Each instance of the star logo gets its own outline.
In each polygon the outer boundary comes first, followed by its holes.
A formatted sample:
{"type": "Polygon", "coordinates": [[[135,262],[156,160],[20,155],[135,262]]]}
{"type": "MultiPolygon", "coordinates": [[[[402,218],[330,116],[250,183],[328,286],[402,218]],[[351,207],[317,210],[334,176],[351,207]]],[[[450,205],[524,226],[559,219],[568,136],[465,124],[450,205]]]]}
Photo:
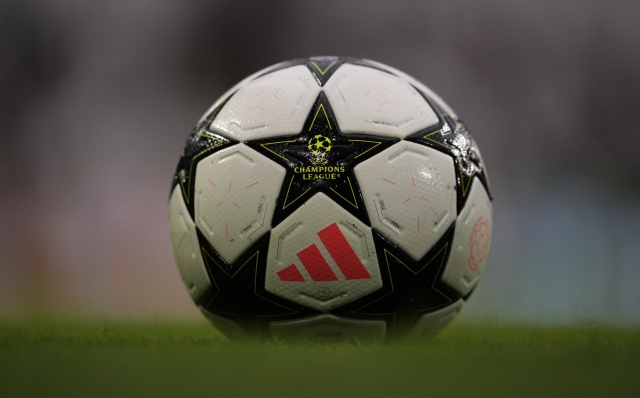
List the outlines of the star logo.
{"type": "Polygon", "coordinates": [[[246,144],[286,168],[287,172],[274,214],[272,225],[277,225],[317,192],[322,192],[344,207],[366,224],[370,225],[360,190],[353,169],[359,163],[380,152],[399,140],[395,138],[381,137],[341,133],[326,96],[321,92],[310,112],[301,132],[293,136],[264,139],[246,142],[246,144]]]}

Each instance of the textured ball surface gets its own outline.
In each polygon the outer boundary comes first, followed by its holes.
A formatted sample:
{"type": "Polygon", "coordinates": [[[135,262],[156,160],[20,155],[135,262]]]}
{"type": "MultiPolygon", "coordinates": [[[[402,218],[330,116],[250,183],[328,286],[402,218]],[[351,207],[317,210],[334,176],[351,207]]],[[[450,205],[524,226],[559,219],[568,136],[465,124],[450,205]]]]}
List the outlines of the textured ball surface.
{"type": "Polygon", "coordinates": [[[459,312],[480,279],[488,254],[492,228],[492,203],[485,169],[478,147],[462,122],[446,103],[425,86],[400,71],[372,61],[340,57],[316,57],[280,63],[246,78],[213,104],[193,130],[180,157],[172,185],[169,221],[173,247],[180,274],[194,302],[211,322],[230,339],[257,336],[284,340],[361,341],[428,340],[445,327],[459,312]]]}

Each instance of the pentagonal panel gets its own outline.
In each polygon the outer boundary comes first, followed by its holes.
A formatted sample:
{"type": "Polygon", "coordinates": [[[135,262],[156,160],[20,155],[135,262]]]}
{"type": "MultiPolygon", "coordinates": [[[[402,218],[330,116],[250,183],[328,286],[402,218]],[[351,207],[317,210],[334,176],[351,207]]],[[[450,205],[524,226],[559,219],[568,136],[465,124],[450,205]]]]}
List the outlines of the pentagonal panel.
{"type": "Polygon", "coordinates": [[[406,339],[417,340],[424,342],[428,341],[437,335],[442,330],[458,315],[462,308],[464,303],[462,298],[454,303],[449,305],[446,307],[436,311],[422,315],[409,330],[405,336],[406,339]]]}
{"type": "Polygon", "coordinates": [[[440,238],[456,218],[456,204],[455,175],[453,159],[445,154],[425,146],[410,142],[402,141],[358,165],[354,169],[372,225],[379,232],[415,260],[422,258],[440,238]]]}
{"type": "Polygon", "coordinates": [[[434,111],[419,93],[405,80],[376,69],[361,66],[345,64],[340,67],[327,83],[325,92],[331,104],[341,130],[344,134],[357,133],[372,133],[386,136],[402,138],[437,123],[438,119],[434,111]]]}
{"type": "Polygon", "coordinates": [[[214,153],[199,162],[196,171],[195,194],[195,213],[196,223],[201,231],[214,248],[227,262],[232,263],[254,242],[269,231],[277,197],[280,191],[285,174],[284,168],[243,144],[239,144],[214,153]]]}
{"type": "Polygon", "coordinates": [[[320,88],[306,66],[302,65],[280,70],[255,79],[239,89],[222,109],[210,127],[226,136],[242,141],[274,136],[295,134],[300,132],[311,108],[319,92],[320,88]]]}
{"type": "Polygon", "coordinates": [[[272,336],[277,339],[289,341],[343,342],[347,341],[370,342],[382,342],[385,336],[386,324],[384,321],[371,321],[343,318],[328,314],[323,314],[307,318],[285,321],[270,322],[269,326],[272,336]]]}
{"type": "Polygon", "coordinates": [[[169,223],[174,254],[182,280],[185,284],[192,299],[197,302],[210,287],[210,281],[206,271],[200,251],[195,225],[190,216],[183,199],[179,185],[174,188],[170,199],[169,212],[169,223]]]}
{"type": "Polygon", "coordinates": [[[286,299],[325,312],[338,307],[379,289],[382,285],[371,229],[322,193],[318,193],[272,230],[270,242],[265,281],[265,290],[286,299]]]}
{"type": "Polygon", "coordinates": [[[456,225],[451,254],[442,277],[443,281],[464,296],[468,294],[478,281],[485,264],[490,245],[492,226],[492,205],[484,187],[476,176],[474,177],[471,190],[465,206],[458,217],[456,225]]]}
{"type": "Polygon", "coordinates": [[[368,60],[371,64],[375,65],[380,68],[385,69],[395,74],[400,77],[405,79],[411,84],[421,91],[435,103],[447,113],[452,117],[457,119],[457,116],[451,107],[440,97],[428,87],[413,77],[403,72],[396,69],[375,61],[368,60]]]}

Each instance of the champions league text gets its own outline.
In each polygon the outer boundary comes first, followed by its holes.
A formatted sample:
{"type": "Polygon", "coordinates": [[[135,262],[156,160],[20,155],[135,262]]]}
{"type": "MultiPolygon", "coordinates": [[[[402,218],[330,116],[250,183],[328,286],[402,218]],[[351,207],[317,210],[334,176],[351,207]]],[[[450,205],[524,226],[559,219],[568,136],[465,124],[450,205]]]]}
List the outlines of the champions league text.
{"type": "Polygon", "coordinates": [[[294,167],[294,173],[298,174],[302,174],[302,180],[311,180],[318,179],[329,180],[338,178],[341,175],[337,173],[345,172],[345,166],[310,166],[306,167],[294,167]]]}

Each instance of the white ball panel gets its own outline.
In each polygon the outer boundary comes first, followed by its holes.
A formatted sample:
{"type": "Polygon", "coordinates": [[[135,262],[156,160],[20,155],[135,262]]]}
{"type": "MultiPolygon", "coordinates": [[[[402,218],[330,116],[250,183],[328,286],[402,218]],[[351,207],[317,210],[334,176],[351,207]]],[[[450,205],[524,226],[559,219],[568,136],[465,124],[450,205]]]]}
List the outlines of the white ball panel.
{"type": "Polygon", "coordinates": [[[426,96],[434,102],[447,113],[455,119],[458,119],[458,117],[451,107],[437,94],[428,87],[419,81],[407,75],[406,74],[407,79],[411,79],[410,81],[413,85],[426,94],[426,96]]]}
{"type": "Polygon", "coordinates": [[[176,260],[181,277],[190,295],[194,301],[198,301],[210,287],[210,281],[204,265],[196,232],[195,225],[190,216],[183,199],[180,187],[176,185],[170,198],[169,213],[169,224],[174,255],[176,260]]]}
{"type": "Polygon", "coordinates": [[[325,312],[355,300],[381,288],[382,282],[370,228],[349,213],[323,193],[318,193],[273,229],[269,247],[265,284],[266,290],[285,299],[325,312]],[[355,254],[347,265],[367,275],[363,277],[354,277],[345,272],[340,263],[344,258],[332,251],[330,242],[321,233],[332,230],[330,238],[339,238],[343,244],[342,248],[351,255],[355,254]],[[298,277],[286,280],[283,273],[289,272],[298,277]]]}
{"type": "Polygon", "coordinates": [[[464,296],[469,293],[476,284],[483,270],[490,245],[492,226],[492,205],[485,189],[477,177],[474,177],[468,199],[458,218],[456,225],[451,253],[442,278],[443,281],[464,296]]]}
{"type": "Polygon", "coordinates": [[[295,320],[270,322],[269,327],[273,337],[277,339],[289,341],[317,341],[338,342],[353,341],[382,343],[385,335],[386,325],[385,321],[369,321],[344,318],[328,314],[323,314],[316,316],[295,320]]]}
{"type": "Polygon", "coordinates": [[[390,74],[371,68],[355,65],[346,64],[341,66],[327,82],[325,91],[331,104],[341,130],[344,134],[365,133],[402,138],[437,123],[438,119],[434,111],[419,93],[404,80],[390,74]]]}
{"type": "Polygon", "coordinates": [[[463,307],[464,301],[461,299],[442,309],[422,315],[410,329],[405,336],[406,339],[411,340],[419,340],[423,342],[427,342],[437,335],[441,331],[457,316],[463,307]]]}
{"type": "Polygon", "coordinates": [[[278,64],[270,66],[259,71],[249,76],[238,83],[228,90],[220,97],[216,100],[213,104],[201,117],[198,122],[198,124],[202,122],[210,113],[226,99],[232,94],[241,88],[245,86],[254,79],[259,76],[268,72],[268,71],[276,69],[287,62],[283,62],[278,64]]]}
{"type": "Polygon", "coordinates": [[[258,78],[241,87],[222,109],[210,127],[231,138],[242,141],[275,136],[296,134],[300,132],[311,108],[320,91],[319,86],[306,66],[302,65],[283,69],[258,78]]]}
{"type": "Polygon", "coordinates": [[[215,249],[227,262],[232,263],[258,239],[271,229],[271,223],[277,198],[286,172],[284,168],[244,144],[238,144],[219,151],[201,160],[196,168],[195,195],[195,213],[196,223],[203,234],[215,249]]]}
{"type": "Polygon", "coordinates": [[[423,145],[405,141],[401,141],[373,157],[357,165],[354,169],[373,228],[405,252],[414,260],[422,258],[442,236],[447,229],[456,218],[455,170],[453,160],[450,156],[423,145]]]}
{"type": "Polygon", "coordinates": [[[380,63],[375,61],[367,60],[367,61],[376,66],[389,71],[409,81],[412,85],[416,87],[423,92],[432,100],[446,112],[453,117],[457,119],[457,116],[451,107],[440,97],[428,87],[413,77],[405,73],[394,68],[380,63]]]}

